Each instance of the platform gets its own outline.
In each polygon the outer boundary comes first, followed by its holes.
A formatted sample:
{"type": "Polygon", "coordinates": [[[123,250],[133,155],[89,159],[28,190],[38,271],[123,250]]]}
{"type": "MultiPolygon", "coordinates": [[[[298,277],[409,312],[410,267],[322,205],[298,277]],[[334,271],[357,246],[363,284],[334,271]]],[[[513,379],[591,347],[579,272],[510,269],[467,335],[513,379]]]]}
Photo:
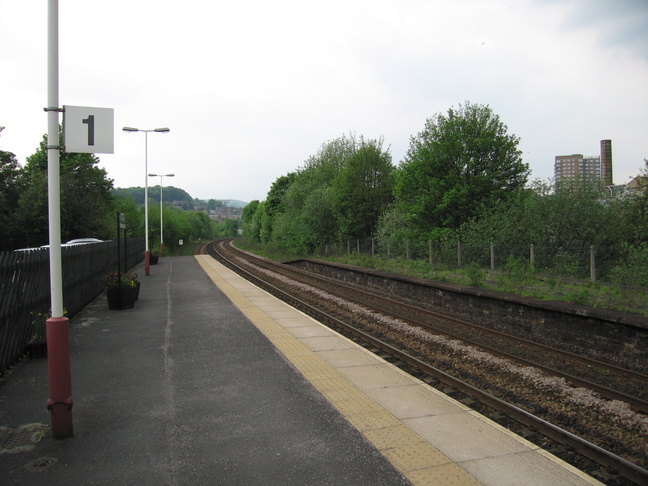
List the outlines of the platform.
{"type": "MultiPolygon", "coordinates": [[[[110,312],[103,294],[71,320],[72,365],[75,437],[57,442],[48,435],[22,452],[0,453],[1,484],[48,484],[289,485],[396,485],[400,484],[571,485],[598,484],[595,480],[440,393],[247,282],[207,256],[164,258],[142,279],[141,296],[134,309],[110,312]]],[[[32,423],[48,424],[46,362],[29,359],[15,368],[0,384],[0,425],[12,429],[32,423]]]]}

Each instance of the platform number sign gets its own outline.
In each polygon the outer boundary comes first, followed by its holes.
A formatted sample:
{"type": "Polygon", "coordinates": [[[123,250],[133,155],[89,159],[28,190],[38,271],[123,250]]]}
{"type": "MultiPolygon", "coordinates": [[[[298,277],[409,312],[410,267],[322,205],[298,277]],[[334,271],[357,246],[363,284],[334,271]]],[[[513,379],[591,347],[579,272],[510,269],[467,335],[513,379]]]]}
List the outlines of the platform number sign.
{"type": "Polygon", "coordinates": [[[114,153],[114,110],[109,108],[81,107],[64,105],[63,121],[64,151],[78,153],[114,153]]]}
{"type": "Polygon", "coordinates": [[[93,146],[94,148],[94,119],[95,115],[89,115],[88,117],[82,120],[82,124],[83,123],[88,125],[88,134],[87,138],[88,142],[87,141],[88,146],[93,146]]]}

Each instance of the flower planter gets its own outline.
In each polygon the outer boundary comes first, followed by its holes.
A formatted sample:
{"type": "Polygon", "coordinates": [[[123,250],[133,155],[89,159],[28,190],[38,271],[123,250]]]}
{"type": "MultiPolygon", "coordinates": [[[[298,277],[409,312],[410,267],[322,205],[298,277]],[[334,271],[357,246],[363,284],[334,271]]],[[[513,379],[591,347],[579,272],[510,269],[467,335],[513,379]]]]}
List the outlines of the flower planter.
{"type": "Polygon", "coordinates": [[[139,291],[139,285],[134,287],[118,288],[107,288],[107,296],[109,309],[118,310],[133,308],[138,297],[139,291]]]}
{"type": "Polygon", "coordinates": [[[27,345],[27,352],[30,358],[33,359],[47,358],[47,341],[37,341],[31,340],[27,345]]]}

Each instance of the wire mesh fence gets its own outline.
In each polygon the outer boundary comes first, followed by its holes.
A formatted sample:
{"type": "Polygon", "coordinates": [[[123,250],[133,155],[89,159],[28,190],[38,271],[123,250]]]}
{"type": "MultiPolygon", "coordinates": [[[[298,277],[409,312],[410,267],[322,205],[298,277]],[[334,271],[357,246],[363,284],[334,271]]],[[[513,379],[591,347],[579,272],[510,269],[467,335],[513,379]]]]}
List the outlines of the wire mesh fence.
{"type": "Polygon", "coordinates": [[[361,255],[380,257],[390,259],[421,260],[437,267],[456,268],[471,266],[493,270],[508,270],[513,267],[522,268],[558,276],[566,276],[594,281],[612,279],[619,268],[633,270],[628,248],[611,247],[580,244],[567,245],[537,244],[530,243],[523,245],[490,242],[486,240],[478,241],[462,241],[456,240],[434,241],[385,239],[368,239],[350,240],[334,244],[330,244],[318,249],[318,253],[324,256],[361,255]]]}

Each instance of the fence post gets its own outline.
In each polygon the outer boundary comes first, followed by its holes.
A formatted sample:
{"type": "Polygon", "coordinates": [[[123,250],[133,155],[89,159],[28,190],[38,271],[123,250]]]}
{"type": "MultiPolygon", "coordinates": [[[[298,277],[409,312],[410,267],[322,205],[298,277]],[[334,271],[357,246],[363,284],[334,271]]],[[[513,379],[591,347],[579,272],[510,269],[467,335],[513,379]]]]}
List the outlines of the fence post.
{"type": "Polygon", "coordinates": [[[493,242],[491,242],[490,245],[490,261],[491,259],[490,267],[491,271],[494,271],[495,269],[495,247],[493,242]]]}
{"type": "Polygon", "coordinates": [[[591,282],[595,282],[596,280],[596,275],[595,254],[595,246],[591,244],[590,249],[590,278],[591,282]]]}
{"type": "Polygon", "coordinates": [[[373,237],[371,240],[371,254],[373,258],[375,255],[375,241],[373,237]]]}
{"type": "Polygon", "coordinates": [[[432,240],[429,240],[429,264],[432,265],[433,256],[432,251],[432,240]]]}
{"type": "Polygon", "coordinates": [[[457,263],[458,267],[461,267],[462,263],[461,258],[461,245],[459,240],[457,243],[457,263]]]}
{"type": "Polygon", "coordinates": [[[360,239],[357,239],[356,246],[357,250],[357,254],[360,255],[360,239]]]}
{"type": "Polygon", "coordinates": [[[389,238],[387,241],[387,257],[389,260],[390,256],[390,244],[391,240],[389,238]]]}
{"type": "Polygon", "coordinates": [[[534,245],[532,242],[530,245],[530,264],[532,268],[534,268],[535,256],[535,252],[534,245]]]}
{"type": "Polygon", "coordinates": [[[347,253],[348,255],[352,254],[350,252],[350,242],[351,241],[347,240],[347,253]]]}

